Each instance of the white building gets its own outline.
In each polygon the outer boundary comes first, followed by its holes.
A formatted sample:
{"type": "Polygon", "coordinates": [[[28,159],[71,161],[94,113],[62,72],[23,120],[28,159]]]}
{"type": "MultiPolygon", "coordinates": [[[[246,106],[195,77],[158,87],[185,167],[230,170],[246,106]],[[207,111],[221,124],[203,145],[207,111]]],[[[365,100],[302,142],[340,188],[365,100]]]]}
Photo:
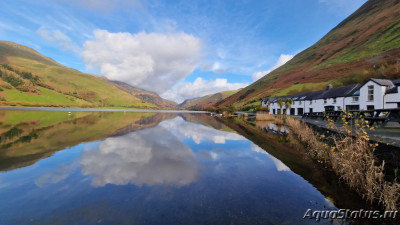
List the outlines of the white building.
{"type": "Polygon", "coordinates": [[[269,107],[271,114],[280,114],[285,113],[288,115],[302,115],[303,113],[331,111],[350,110],[368,110],[379,109],[400,108],[400,79],[396,80],[376,79],[371,79],[363,85],[357,84],[334,88],[330,85],[328,85],[326,90],[297,94],[293,95],[267,98],[261,102],[261,107],[269,107]],[[291,98],[293,102],[289,110],[286,108],[284,100],[281,108],[279,104],[279,99],[285,100],[291,98]]]}

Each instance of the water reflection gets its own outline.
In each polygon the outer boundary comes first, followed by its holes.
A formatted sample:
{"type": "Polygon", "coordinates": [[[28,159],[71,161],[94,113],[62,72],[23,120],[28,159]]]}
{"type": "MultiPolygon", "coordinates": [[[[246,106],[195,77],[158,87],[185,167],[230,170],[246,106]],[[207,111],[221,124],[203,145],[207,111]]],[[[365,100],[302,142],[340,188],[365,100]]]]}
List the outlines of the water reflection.
{"type": "Polygon", "coordinates": [[[196,144],[200,144],[203,141],[211,141],[216,144],[225,144],[227,140],[247,140],[243,136],[239,135],[232,130],[229,132],[219,130],[199,124],[195,123],[190,123],[183,120],[182,117],[178,117],[172,120],[162,122],[160,125],[173,133],[179,137],[186,138],[191,138],[196,144]]]}
{"type": "Polygon", "coordinates": [[[251,149],[256,152],[267,155],[273,162],[278,172],[279,171],[291,171],[290,168],[283,163],[278,159],[274,157],[265,151],[265,150],[254,144],[252,144],[251,149]]]}
{"type": "Polygon", "coordinates": [[[290,131],[286,126],[282,125],[278,125],[272,122],[268,121],[257,121],[256,126],[268,133],[276,134],[284,136],[288,135],[290,132],[290,131]]]}
{"type": "Polygon", "coordinates": [[[55,184],[59,182],[64,180],[70,176],[73,171],[79,168],[79,165],[77,161],[75,161],[69,165],[65,164],[61,165],[59,168],[54,171],[51,171],[47,173],[45,173],[35,180],[35,184],[39,187],[41,187],[47,184],[55,184]]]}
{"type": "Polygon", "coordinates": [[[85,149],[82,155],[80,162],[83,174],[93,176],[92,186],[99,187],[109,184],[124,185],[131,183],[139,186],[146,185],[170,185],[180,187],[191,183],[197,179],[197,161],[195,161],[193,152],[166,129],[160,126],[138,131],[119,137],[112,137],[107,139],[98,145],[98,148],[92,149],[85,149]]]}
{"type": "Polygon", "coordinates": [[[0,151],[0,170],[5,171],[27,166],[33,164],[39,160],[50,156],[57,151],[85,142],[100,140],[112,135],[123,135],[133,131],[155,126],[163,120],[172,118],[177,116],[177,114],[161,113],[144,113],[102,112],[73,112],[72,116],[65,112],[25,111],[0,111],[0,151]]]}
{"type": "MultiPolygon", "coordinates": [[[[335,183],[336,177],[328,176],[305,157],[298,144],[294,141],[284,142],[291,135],[277,135],[263,131],[257,124],[210,117],[205,114],[107,113],[78,112],[69,117],[63,112],[24,112],[13,114],[6,113],[0,125],[0,133],[5,133],[14,127],[21,129],[7,133],[4,143],[11,144],[11,148],[0,152],[0,168],[10,172],[0,172],[0,213],[0,224],[178,224],[310,224],[316,221],[301,219],[307,208],[317,209],[337,208],[328,199],[341,203],[346,208],[350,208],[344,199],[350,199],[355,202],[352,195],[335,183]],[[16,142],[20,137],[29,135],[34,129],[38,138],[32,136],[30,142],[16,142]]],[[[280,133],[287,132],[281,127],[265,124],[261,126],[280,133]]],[[[328,224],[328,220],[317,224],[328,224]]]]}

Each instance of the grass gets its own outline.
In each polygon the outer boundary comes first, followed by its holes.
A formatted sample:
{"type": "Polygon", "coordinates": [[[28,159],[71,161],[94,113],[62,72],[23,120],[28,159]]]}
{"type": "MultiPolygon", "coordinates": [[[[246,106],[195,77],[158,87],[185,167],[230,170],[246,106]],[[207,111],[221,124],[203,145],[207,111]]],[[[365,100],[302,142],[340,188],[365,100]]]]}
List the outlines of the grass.
{"type": "Polygon", "coordinates": [[[383,170],[386,163],[378,164],[375,158],[374,153],[376,145],[369,142],[369,137],[366,131],[370,129],[365,120],[356,121],[355,125],[358,129],[352,129],[343,116],[343,120],[344,125],[340,129],[334,126],[333,121],[330,122],[330,128],[338,131],[338,135],[333,135],[328,139],[323,135],[318,135],[304,122],[288,117],[283,118],[284,124],[288,126],[293,133],[298,137],[300,141],[308,146],[308,153],[311,157],[329,167],[345,181],[351,189],[355,190],[365,199],[375,203],[379,203],[388,210],[398,210],[400,206],[400,185],[396,179],[393,181],[385,181],[383,170]]]}
{"type": "MultiPolygon", "coordinates": [[[[120,89],[100,76],[82,73],[76,70],[65,67],[29,48],[24,46],[9,42],[0,41],[0,61],[9,65],[15,70],[32,73],[33,76],[38,76],[40,80],[39,84],[42,88],[34,84],[34,88],[39,89],[42,94],[35,94],[21,91],[14,88],[8,90],[4,90],[1,95],[6,98],[6,102],[3,101],[2,105],[45,106],[72,106],[99,107],[103,106],[114,107],[141,108],[157,108],[155,105],[141,100],[130,94],[120,89]]],[[[24,83],[29,81],[24,79],[24,83]]]]}
{"type": "Polygon", "coordinates": [[[378,33],[373,36],[367,41],[359,45],[344,49],[339,56],[326,62],[313,67],[309,69],[309,71],[320,68],[328,67],[334,65],[346,63],[364,58],[371,56],[380,54],[392,49],[399,48],[400,44],[400,19],[399,19],[388,26],[391,28],[382,33],[378,33]]]}
{"type": "Polygon", "coordinates": [[[7,101],[15,102],[30,103],[34,103],[55,104],[76,105],[80,105],[85,103],[87,104],[89,103],[82,100],[71,97],[69,98],[62,94],[45,88],[39,87],[38,89],[40,90],[41,94],[34,94],[22,92],[15,89],[7,89],[2,92],[6,94],[6,96],[5,97],[7,101]],[[69,99],[71,98],[75,99],[73,100],[69,99]]]}
{"type": "Polygon", "coordinates": [[[281,89],[273,94],[272,97],[278,96],[282,96],[300,93],[309,92],[320,90],[324,89],[329,82],[320,82],[318,83],[303,83],[291,85],[291,86],[287,88],[281,89]]]}
{"type": "Polygon", "coordinates": [[[272,121],[274,120],[274,116],[267,113],[256,113],[256,120],[259,121],[272,121]]]}

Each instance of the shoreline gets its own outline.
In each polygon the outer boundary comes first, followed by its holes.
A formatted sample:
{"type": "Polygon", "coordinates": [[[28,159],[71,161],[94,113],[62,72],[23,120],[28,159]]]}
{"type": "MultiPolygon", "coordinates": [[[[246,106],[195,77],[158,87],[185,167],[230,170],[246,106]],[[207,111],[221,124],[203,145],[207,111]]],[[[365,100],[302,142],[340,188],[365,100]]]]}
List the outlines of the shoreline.
{"type": "Polygon", "coordinates": [[[202,111],[180,110],[172,110],[162,109],[158,110],[154,109],[123,109],[101,108],[71,108],[49,107],[16,107],[4,106],[0,106],[0,110],[6,110],[27,111],[71,111],[78,112],[82,111],[91,112],[140,112],[147,112],[168,113],[210,113],[206,111],[202,111]]]}

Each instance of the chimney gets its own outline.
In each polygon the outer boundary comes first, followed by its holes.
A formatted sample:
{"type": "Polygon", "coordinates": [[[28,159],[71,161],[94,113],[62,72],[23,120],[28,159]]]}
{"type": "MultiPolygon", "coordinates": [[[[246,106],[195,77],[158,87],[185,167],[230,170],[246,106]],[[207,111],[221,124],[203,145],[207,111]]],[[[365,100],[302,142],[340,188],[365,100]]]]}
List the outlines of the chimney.
{"type": "Polygon", "coordinates": [[[333,88],[333,85],[332,84],[328,84],[326,87],[326,90],[329,90],[333,88]]]}

